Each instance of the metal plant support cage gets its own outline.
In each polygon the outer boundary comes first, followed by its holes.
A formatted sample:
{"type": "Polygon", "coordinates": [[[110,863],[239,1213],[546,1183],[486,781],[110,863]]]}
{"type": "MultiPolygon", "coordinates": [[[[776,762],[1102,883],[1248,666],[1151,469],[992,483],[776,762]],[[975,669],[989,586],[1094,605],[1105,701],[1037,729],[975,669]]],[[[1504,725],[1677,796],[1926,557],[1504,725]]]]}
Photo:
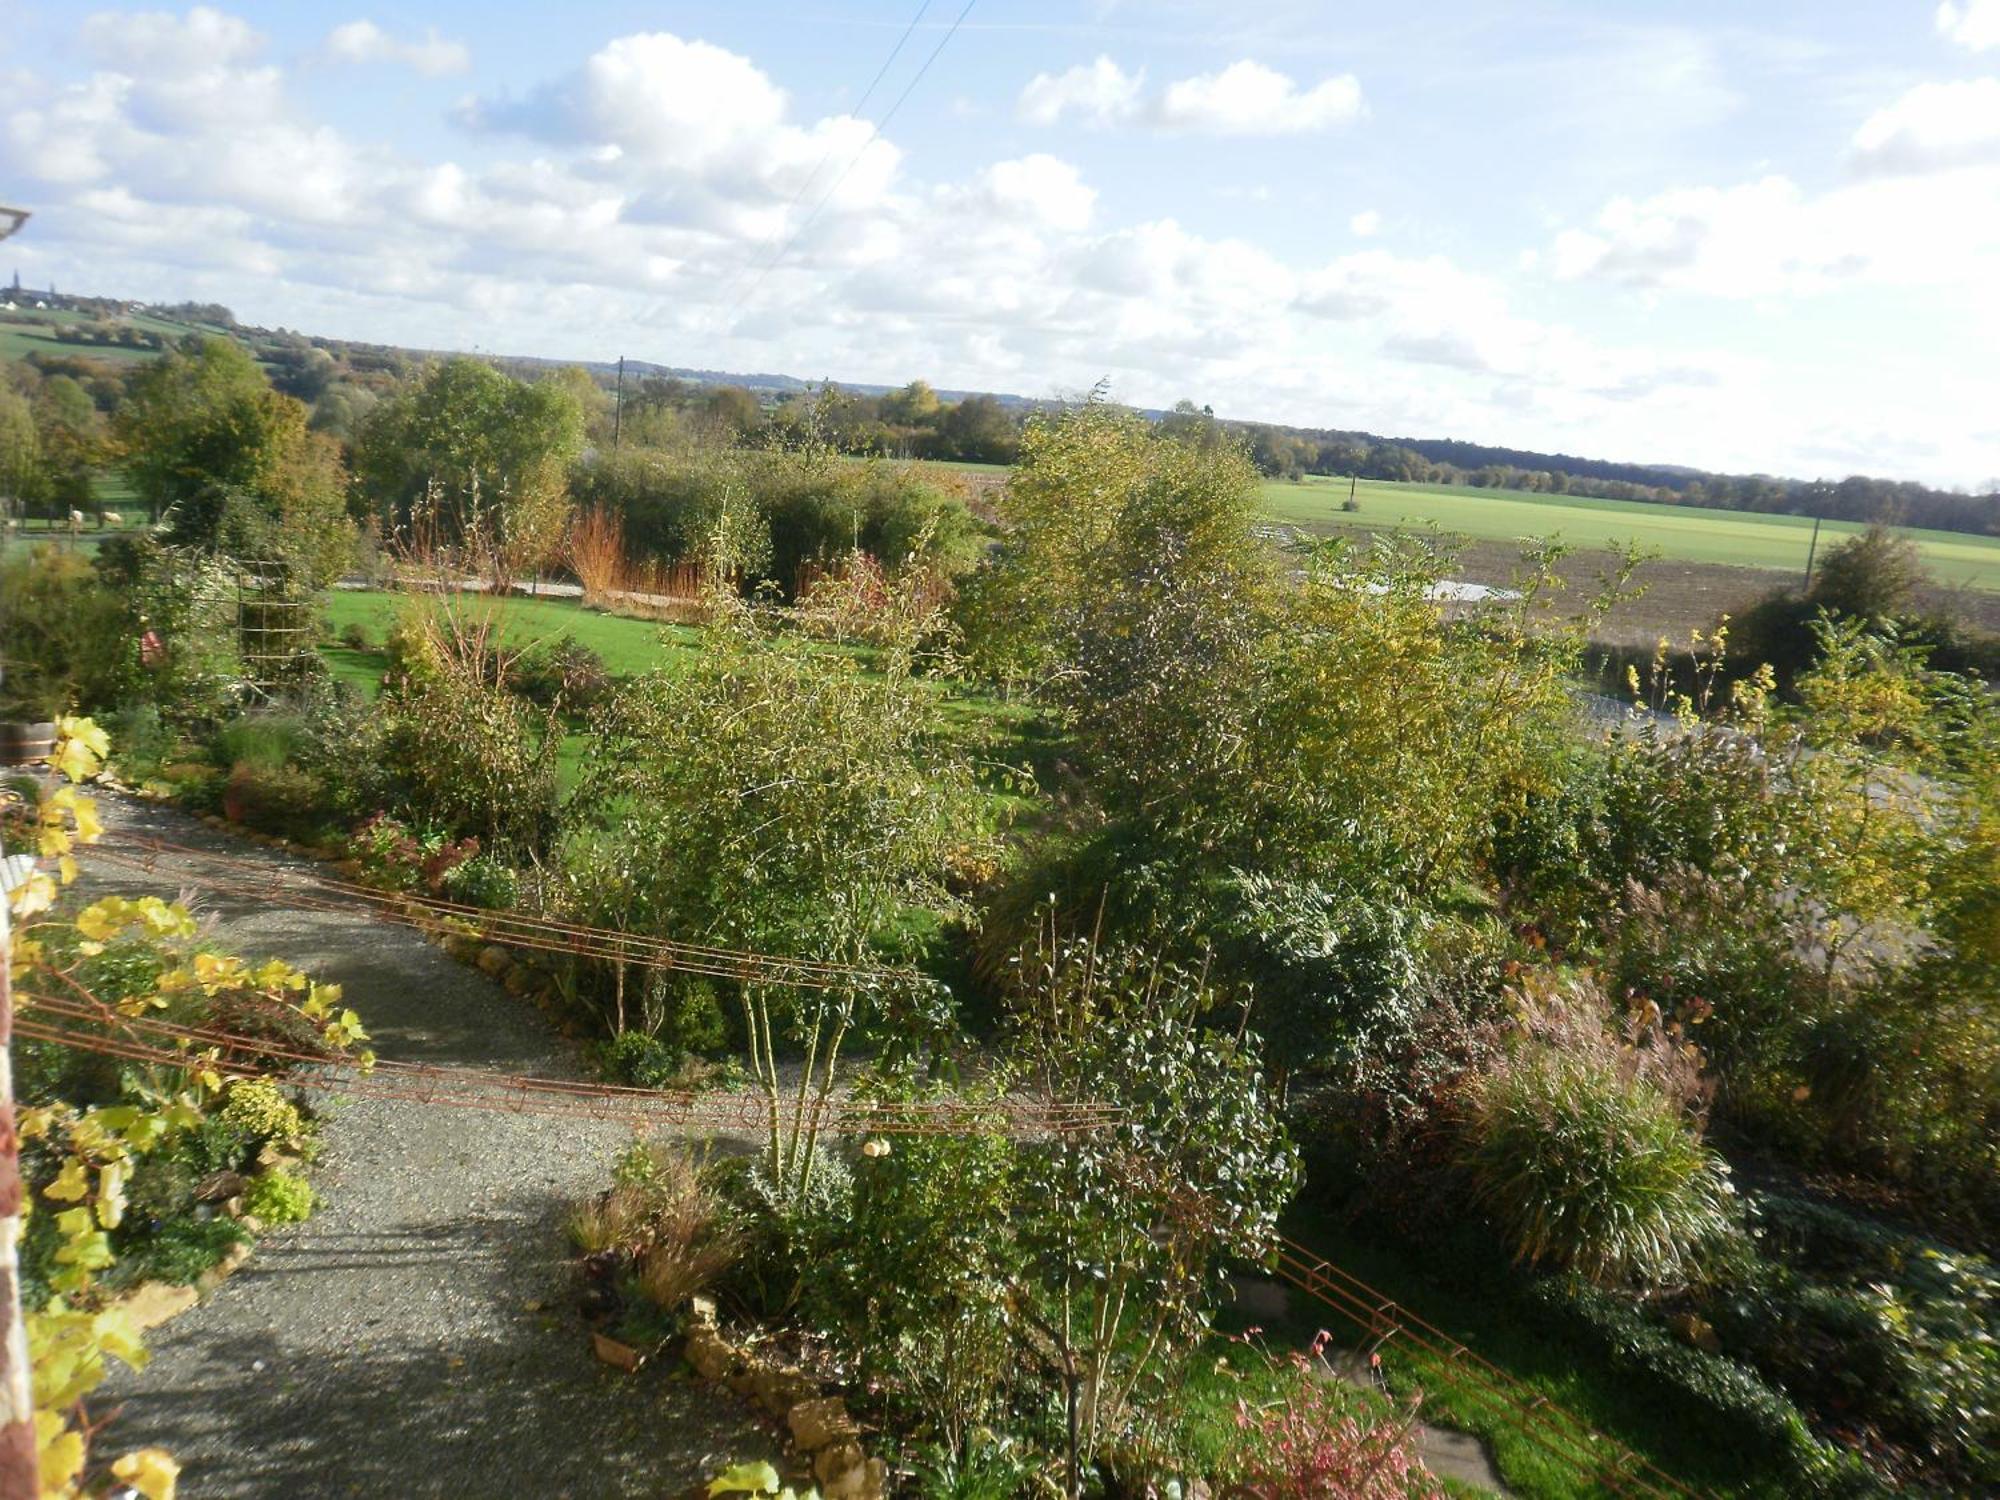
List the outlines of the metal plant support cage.
{"type": "Polygon", "coordinates": [[[287,684],[297,682],[313,653],[315,636],[311,595],[299,588],[287,564],[274,559],[247,559],[218,555],[181,555],[161,582],[174,597],[184,634],[205,637],[207,647],[227,649],[231,672],[248,700],[268,703],[277,699],[287,684]]]}
{"type": "Polygon", "coordinates": [[[301,665],[313,653],[314,633],[309,597],[301,595],[292,584],[288,567],[271,560],[238,560],[234,569],[236,627],[246,686],[258,697],[267,701],[275,697],[286,680],[297,676],[301,665]]]}

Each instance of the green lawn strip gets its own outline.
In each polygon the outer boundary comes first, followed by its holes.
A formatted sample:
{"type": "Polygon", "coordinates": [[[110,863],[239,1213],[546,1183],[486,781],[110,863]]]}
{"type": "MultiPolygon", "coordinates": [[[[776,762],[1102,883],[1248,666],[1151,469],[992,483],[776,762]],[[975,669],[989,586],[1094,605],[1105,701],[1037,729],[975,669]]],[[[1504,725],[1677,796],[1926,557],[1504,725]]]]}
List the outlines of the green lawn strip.
{"type": "MultiPolygon", "coordinates": [[[[1360,510],[1346,513],[1340,507],[1350,494],[1347,480],[1314,479],[1299,482],[1267,481],[1262,488],[1263,509],[1272,519],[1320,530],[1398,531],[1436,528],[1485,541],[1556,537],[1582,548],[1613,548],[1631,541],[1671,559],[1771,569],[1803,569],[1815,523],[1808,517],[1462,487],[1363,481],[1355,488],[1360,510]]],[[[1905,530],[1940,583],[2000,592],[2000,538],[1917,528],[1905,530]]],[[[1821,527],[1820,552],[1866,529],[1858,522],[1826,521],[1821,527]]]]}
{"type": "MultiPolygon", "coordinates": [[[[586,609],[569,600],[523,597],[492,599],[479,596],[457,596],[458,606],[468,611],[496,610],[501,642],[513,650],[567,634],[602,657],[610,674],[621,677],[637,676],[671,662],[678,653],[694,650],[699,633],[687,627],[624,618],[586,609]]],[[[394,623],[406,596],[393,592],[340,590],[327,594],[322,610],[336,633],[357,622],[374,642],[382,639],[394,623]]]]}
{"type": "MultiPolygon", "coordinates": [[[[1504,1265],[1485,1268],[1474,1286],[1426,1265],[1413,1247],[1355,1231],[1319,1209],[1300,1207],[1286,1227],[1302,1243],[1482,1357],[1532,1397],[1543,1396],[1577,1421],[1627,1447],[1697,1493],[1778,1499],[1786,1493],[1783,1473],[1767,1461],[1774,1456],[1725,1451],[1661,1410],[1651,1394],[1592,1350],[1578,1347],[1533,1319],[1511,1294],[1504,1265]]],[[[1603,1487],[1523,1434],[1514,1408],[1487,1395],[1485,1384],[1448,1362],[1440,1362],[1392,1340],[1383,1349],[1383,1368],[1391,1390],[1423,1392],[1426,1417],[1485,1439],[1507,1484],[1529,1500],[1578,1500],[1603,1493],[1603,1487]]],[[[1322,1314],[1335,1338],[1351,1338],[1355,1330],[1341,1315],[1294,1291],[1292,1321],[1296,1332],[1322,1314]]]]}

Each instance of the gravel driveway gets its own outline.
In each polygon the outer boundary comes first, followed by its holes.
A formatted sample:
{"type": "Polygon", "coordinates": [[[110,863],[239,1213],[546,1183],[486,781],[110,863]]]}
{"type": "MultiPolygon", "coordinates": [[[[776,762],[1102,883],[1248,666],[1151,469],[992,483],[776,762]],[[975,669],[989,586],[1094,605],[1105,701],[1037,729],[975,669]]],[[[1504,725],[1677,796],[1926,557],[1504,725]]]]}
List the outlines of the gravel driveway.
{"type": "MultiPolygon", "coordinates": [[[[397,1100],[356,1098],[325,1103],[324,1156],[314,1178],[328,1201],[308,1223],[265,1236],[251,1260],[206,1303],[155,1332],[149,1368],[114,1380],[99,1410],[123,1402],[98,1451],[158,1443],[181,1459],[187,1496],[662,1496],[684,1491],[730,1462],[776,1455],[773,1439],[734,1398],[653,1368],[632,1377],[596,1362],[572,1306],[561,1223],[573,1200],[602,1186],[627,1133],[617,1125],[529,1118],[397,1100]]],[[[247,957],[282,956],[319,979],[340,982],[383,1058],[575,1077],[576,1060],[533,1010],[407,930],[361,917],[289,910],[276,890],[267,902],[231,895],[199,898],[223,945],[247,957]]],[[[102,796],[109,836],[135,832],[298,870],[304,863],[218,835],[173,810],[102,796]]],[[[167,860],[148,878],[100,866],[84,883],[103,891],[175,895],[195,872],[189,862],[167,860]]]]}

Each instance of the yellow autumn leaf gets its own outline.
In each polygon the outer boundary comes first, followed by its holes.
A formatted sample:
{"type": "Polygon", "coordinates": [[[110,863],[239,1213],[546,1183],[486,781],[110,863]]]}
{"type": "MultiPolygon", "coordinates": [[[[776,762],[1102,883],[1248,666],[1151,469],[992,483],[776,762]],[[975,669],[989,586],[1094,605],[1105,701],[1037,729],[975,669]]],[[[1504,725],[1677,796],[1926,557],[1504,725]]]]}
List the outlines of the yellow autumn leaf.
{"type": "Polygon", "coordinates": [[[94,800],[87,798],[77,798],[73,810],[73,816],[76,834],[80,842],[95,843],[103,834],[103,825],[94,800]]]}
{"type": "Polygon", "coordinates": [[[89,1189],[84,1163],[76,1157],[69,1157],[55,1178],[43,1190],[44,1196],[58,1202],[78,1202],[88,1195],[89,1189]]]}
{"type": "Polygon", "coordinates": [[[105,1229],[117,1228],[122,1221],[126,1205],[124,1192],[127,1170],[124,1162],[110,1162],[100,1167],[98,1177],[98,1196],[96,1208],[98,1221],[105,1229]]]}
{"type": "Polygon", "coordinates": [[[110,749],[109,735],[90,716],[64,716],[58,719],[58,739],[71,739],[76,741],[92,754],[100,758],[108,756],[110,749]]]}
{"type": "Polygon", "coordinates": [[[42,1492],[45,1497],[66,1497],[72,1495],[85,1461],[85,1449],[82,1434],[61,1425],[58,1417],[59,1430],[52,1438],[43,1440],[40,1445],[39,1464],[42,1492]]]}
{"type": "Polygon", "coordinates": [[[709,1499],[728,1494],[774,1494],[780,1487],[780,1476],[769,1462],[754,1462],[735,1465],[725,1471],[708,1485],[709,1499]]]}
{"type": "Polygon", "coordinates": [[[113,1475],[136,1489],[148,1500],[174,1500],[179,1470],[177,1462],[162,1448],[147,1448],[122,1456],[112,1464],[113,1475]]]}

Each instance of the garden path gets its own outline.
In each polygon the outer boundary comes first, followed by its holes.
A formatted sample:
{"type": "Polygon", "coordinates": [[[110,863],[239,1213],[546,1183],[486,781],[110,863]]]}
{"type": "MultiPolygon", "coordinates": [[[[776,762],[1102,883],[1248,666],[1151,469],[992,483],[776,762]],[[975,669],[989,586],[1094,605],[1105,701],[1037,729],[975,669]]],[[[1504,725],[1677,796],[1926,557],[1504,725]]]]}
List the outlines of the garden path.
{"type": "MultiPolygon", "coordinates": [[[[675,1495],[737,1460],[777,1457],[774,1439],[734,1397],[651,1370],[627,1376],[594,1360],[572,1305],[561,1223],[571,1203],[602,1185],[628,1133],[616,1124],[502,1115],[394,1099],[354,1098],[329,1104],[317,1179],[327,1203],[308,1223],[267,1235],[250,1261],[207,1302],[154,1332],[149,1367],[114,1379],[101,1410],[122,1402],[99,1451],[158,1443],[180,1458],[189,1496],[476,1496],[594,1497],[675,1495]]],[[[408,931],[359,916],[295,910],[270,899],[196,895],[223,944],[247,957],[282,956],[318,979],[341,983],[383,1058],[573,1077],[576,1060],[533,1009],[408,931]]],[[[286,866],[297,860],[242,845],[166,808],[106,796],[99,799],[111,835],[139,834],[286,866]]],[[[151,877],[105,870],[85,882],[126,894],[177,895],[192,873],[166,858],[151,877]]]]}

